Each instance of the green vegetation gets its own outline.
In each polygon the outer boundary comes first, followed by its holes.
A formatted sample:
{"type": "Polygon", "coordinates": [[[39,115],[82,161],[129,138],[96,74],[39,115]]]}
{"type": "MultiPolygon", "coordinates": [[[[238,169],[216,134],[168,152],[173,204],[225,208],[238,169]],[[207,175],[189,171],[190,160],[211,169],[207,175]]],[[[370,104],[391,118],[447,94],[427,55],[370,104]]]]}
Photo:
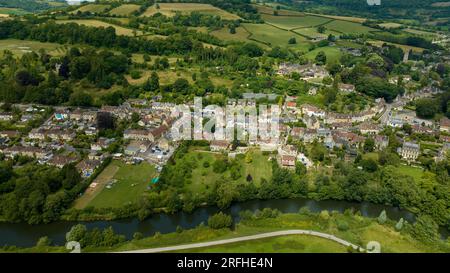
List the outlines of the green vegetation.
{"type": "Polygon", "coordinates": [[[196,12],[204,14],[213,15],[217,15],[226,20],[235,20],[241,18],[238,16],[230,13],[213,6],[209,4],[189,3],[158,3],[158,8],[154,5],[148,8],[141,16],[151,16],[157,13],[160,13],[166,16],[175,16],[176,12],[180,12],[184,14],[188,14],[192,12],[196,12]]]}
{"type": "Polygon", "coordinates": [[[112,15],[121,16],[128,16],[132,14],[133,13],[138,11],[140,7],[140,5],[132,4],[123,4],[118,7],[114,8],[108,12],[112,15]]]}
{"type": "Polygon", "coordinates": [[[113,176],[111,180],[107,182],[116,181],[111,186],[111,188],[105,188],[90,202],[85,207],[106,208],[115,208],[122,207],[127,204],[138,202],[145,193],[150,184],[151,179],[155,177],[156,173],[154,167],[150,164],[145,162],[138,165],[128,165],[120,161],[112,161],[110,165],[118,167],[118,169],[113,176]]]}

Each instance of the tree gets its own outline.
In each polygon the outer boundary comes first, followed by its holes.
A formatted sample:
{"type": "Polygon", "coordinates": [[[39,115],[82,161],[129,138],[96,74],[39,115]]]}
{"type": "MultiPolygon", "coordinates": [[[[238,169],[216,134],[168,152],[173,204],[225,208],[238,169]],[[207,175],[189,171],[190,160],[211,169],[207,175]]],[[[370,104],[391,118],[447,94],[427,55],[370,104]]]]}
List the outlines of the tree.
{"type": "Polygon", "coordinates": [[[297,42],[295,37],[293,37],[288,40],[288,44],[296,44],[297,42]]]}
{"type": "Polygon", "coordinates": [[[160,86],[159,83],[159,77],[157,73],[153,71],[149,79],[145,82],[144,87],[143,87],[145,91],[154,91],[158,90],[160,86]]]}
{"type": "Polygon", "coordinates": [[[85,225],[81,224],[77,224],[77,225],[71,227],[71,229],[66,234],[66,241],[68,242],[73,241],[80,242],[80,244],[81,244],[86,235],[87,231],[87,227],[85,225]]]}
{"type": "Polygon", "coordinates": [[[385,210],[383,210],[380,214],[378,218],[378,223],[383,224],[387,221],[387,215],[385,210]]]}
{"type": "Polygon", "coordinates": [[[73,93],[70,95],[69,104],[75,106],[82,106],[86,107],[94,105],[93,104],[93,99],[91,95],[83,91],[79,91],[81,92],[77,92],[73,93]]]}
{"type": "Polygon", "coordinates": [[[321,25],[317,27],[317,30],[318,32],[323,34],[324,32],[325,34],[326,28],[326,27],[322,25],[321,25]]]}
{"type": "Polygon", "coordinates": [[[295,172],[297,175],[301,175],[302,176],[306,174],[307,172],[307,170],[306,166],[302,163],[298,161],[295,164],[295,172]]]}
{"type": "Polygon", "coordinates": [[[327,57],[324,51],[319,51],[315,58],[315,60],[316,64],[321,65],[322,65],[326,64],[327,58],[327,57]]]}
{"type": "Polygon", "coordinates": [[[375,142],[373,138],[368,137],[368,139],[367,137],[364,143],[364,151],[367,152],[373,152],[375,148],[375,142]]]}
{"type": "Polygon", "coordinates": [[[215,214],[214,215],[209,217],[208,222],[208,226],[213,229],[218,229],[227,228],[231,227],[233,222],[231,216],[223,213],[224,212],[220,212],[215,214]]]}
{"type": "Polygon", "coordinates": [[[426,98],[427,99],[423,99],[417,100],[416,105],[416,112],[417,116],[421,118],[430,119],[434,117],[438,111],[438,104],[434,99],[430,99],[426,98]]]}

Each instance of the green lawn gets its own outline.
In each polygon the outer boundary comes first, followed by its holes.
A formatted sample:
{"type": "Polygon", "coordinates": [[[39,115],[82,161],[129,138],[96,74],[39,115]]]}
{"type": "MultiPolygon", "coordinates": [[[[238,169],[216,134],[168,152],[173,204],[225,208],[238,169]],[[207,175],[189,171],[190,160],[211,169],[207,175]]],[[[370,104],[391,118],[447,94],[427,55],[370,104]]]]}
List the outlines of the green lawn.
{"type": "Polygon", "coordinates": [[[333,20],[327,18],[307,15],[307,16],[279,16],[267,15],[263,14],[262,19],[266,22],[274,25],[281,28],[290,30],[291,29],[301,28],[314,27],[328,22],[333,20]]]}
{"type": "Polygon", "coordinates": [[[109,189],[105,187],[88,205],[98,208],[119,207],[129,203],[133,203],[139,200],[139,199],[145,191],[151,180],[156,174],[154,166],[148,163],[144,162],[138,165],[128,165],[120,161],[114,161],[111,163],[119,167],[119,169],[112,178],[118,181],[109,189]]]}
{"type": "Polygon", "coordinates": [[[59,56],[63,55],[66,51],[65,46],[59,44],[53,43],[44,43],[36,41],[32,41],[13,39],[5,39],[0,41],[0,54],[2,54],[3,50],[9,50],[14,54],[20,56],[24,54],[32,51],[36,52],[40,49],[45,49],[47,53],[53,56],[59,56]]]}
{"type": "Polygon", "coordinates": [[[241,25],[244,26],[247,31],[251,33],[251,35],[249,38],[266,44],[271,47],[279,46],[282,47],[288,47],[304,51],[308,49],[310,44],[306,38],[299,35],[291,31],[283,30],[267,24],[253,24],[245,23],[241,25]],[[288,44],[289,39],[295,38],[298,44],[288,44]]]}
{"type": "Polygon", "coordinates": [[[203,252],[212,253],[346,253],[347,251],[346,247],[335,242],[322,238],[304,235],[293,235],[289,236],[285,236],[270,238],[235,243],[204,248],[192,249],[181,251],[179,252],[196,253],[205,253],[203,252]]]}
{"type": "Polygon", "coordinates": [[[252,163],[246,163],[244,157],[239,155],[236,159],[241,167],[241,177],[235,181],[231,180],[229,170],[222,174],[215,173],[213,170],[213,165],[214,161],[224,159],[225,155],[218,153],[212,153],[208,151],[202,151],[194,147],[191,147],[190,152],[184,156],[182,160],[190,160],[196,162],[196,168],[192,170],[192,178],[189,183],[185,186],[188,191],[198,194],[202,194],[213,189],[214,184],[223,176],[234,183],[247,183],[245,178],[250,174],[256,186],[259,186],[262,178],[270,180],[272,176],[272,170],[271,163],[268,156],[263,155],[259,150],[251,150],[250,152],[252,159],[252,163]],[[209,167],[205,168],[204,165],[205,161],[209,163],[209,167]]]}
{"type": "Polygon", "coordinates": [[[327,47],[322,47],[314,49],[315,50],[310,51],[304,55],[307,59],[312,60],[314,60],[317,55],[320,51],[323,51],[326,55],[327,59],[327,63],[333,62],[337,62],[340,58],[342,55],[342,53],[340,49],[336,47],[332,46],[325,46],[327,47]]]}
{"type": "Polygon", "coordinates": [[[140,9],[140,5],[132,4],[124,4],[109,11],[110,14],[118,16],[127,16],[131,15],[134,12],[140,9]]]}
{"type": "Polygon", "coordinates": [[[336,20],[331,22],[324,25],[326,28],[334,31],[342,33],[361,34],[366,34],[372,31],[376,31],[378,30],[368,27],[362,25],[362,24],[347,21],[337,20],[336,20]]]}

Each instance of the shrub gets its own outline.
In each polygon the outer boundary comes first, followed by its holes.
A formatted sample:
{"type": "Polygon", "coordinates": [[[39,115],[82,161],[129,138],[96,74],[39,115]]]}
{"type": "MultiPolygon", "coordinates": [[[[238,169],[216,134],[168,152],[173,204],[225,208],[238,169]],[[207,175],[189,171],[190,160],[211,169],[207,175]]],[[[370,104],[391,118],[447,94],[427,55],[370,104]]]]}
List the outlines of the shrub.
{"type": "Polygon", "coordinates": [[[217,229],[228,228],[232,226],[232,220],[231,216],[223,213],[224,212],[220,212],[216,214],[213,214],[215,215],[209,217],[208,222],[208,226],[213,229],[217,229]]]}
{"type": "Polygon", "coordinates": [[[343,220],[338,220],[337,222],[337,226],[338,230],[343,231],[347,231],[349,228],[349,226],[347,222],[343,220]]]}

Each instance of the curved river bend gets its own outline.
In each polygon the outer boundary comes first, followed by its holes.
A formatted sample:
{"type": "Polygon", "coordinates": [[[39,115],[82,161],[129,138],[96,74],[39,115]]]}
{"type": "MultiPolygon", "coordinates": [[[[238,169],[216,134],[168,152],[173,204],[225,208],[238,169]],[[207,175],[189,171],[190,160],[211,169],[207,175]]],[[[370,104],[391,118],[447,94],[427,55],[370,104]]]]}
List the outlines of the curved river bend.
{"type": "MultiPolygon", "coordinates": [[[[13,245],[23,247],[27,247],[34,246],[39,238],[43,236],[48,236],[54,244],[60,245],[64,245],[65,241],[65,233],[74,225],[78,223],[84,224],[90,229],[97,227],[101,229],[112,226],[116,233],[125,235],[127,239],[131,239],[134,232],[140,232],[147,236],[149,236],[157,232],[165,233],[174,232],[178,225],[185,229],[193,228],[197,226],[202,222],[206,223],[209,216],[219,211],[214,207],[206,207],[197,209],[191,214],[180,212],[171,215],[167,214],[156,214],[141,222],[136,218],[111,221],[75,222],[64,221],[47,224],[37,225],[29,225],[25,223],[14,224],[8,223],[0,223],[0,246],[7,245],[13,245]]],[[[283,199],[279,200],[257,200],[233,204],[226,212],[231,214],[235,221],[239,220],[239,211],[248,210],[254,211],[258,209],[269,208],[277,209],[285,213],[297,213],[301,207],[306,207],[313,212],[319,212],[323,210],[335,210],[341,212],[349,208],[361,211],[362,215],[368,217],[377,217],[383,209],[386,210],[387,214],[390,219],[397,220],[403,218],[409,222],[414,222],[414,215],[410,212],[397,208],[387,206],[368,203],[356,203],[344,201],[335,201],[329,200],[321,201],[317,201],[305,199],[283,199]]]]}

